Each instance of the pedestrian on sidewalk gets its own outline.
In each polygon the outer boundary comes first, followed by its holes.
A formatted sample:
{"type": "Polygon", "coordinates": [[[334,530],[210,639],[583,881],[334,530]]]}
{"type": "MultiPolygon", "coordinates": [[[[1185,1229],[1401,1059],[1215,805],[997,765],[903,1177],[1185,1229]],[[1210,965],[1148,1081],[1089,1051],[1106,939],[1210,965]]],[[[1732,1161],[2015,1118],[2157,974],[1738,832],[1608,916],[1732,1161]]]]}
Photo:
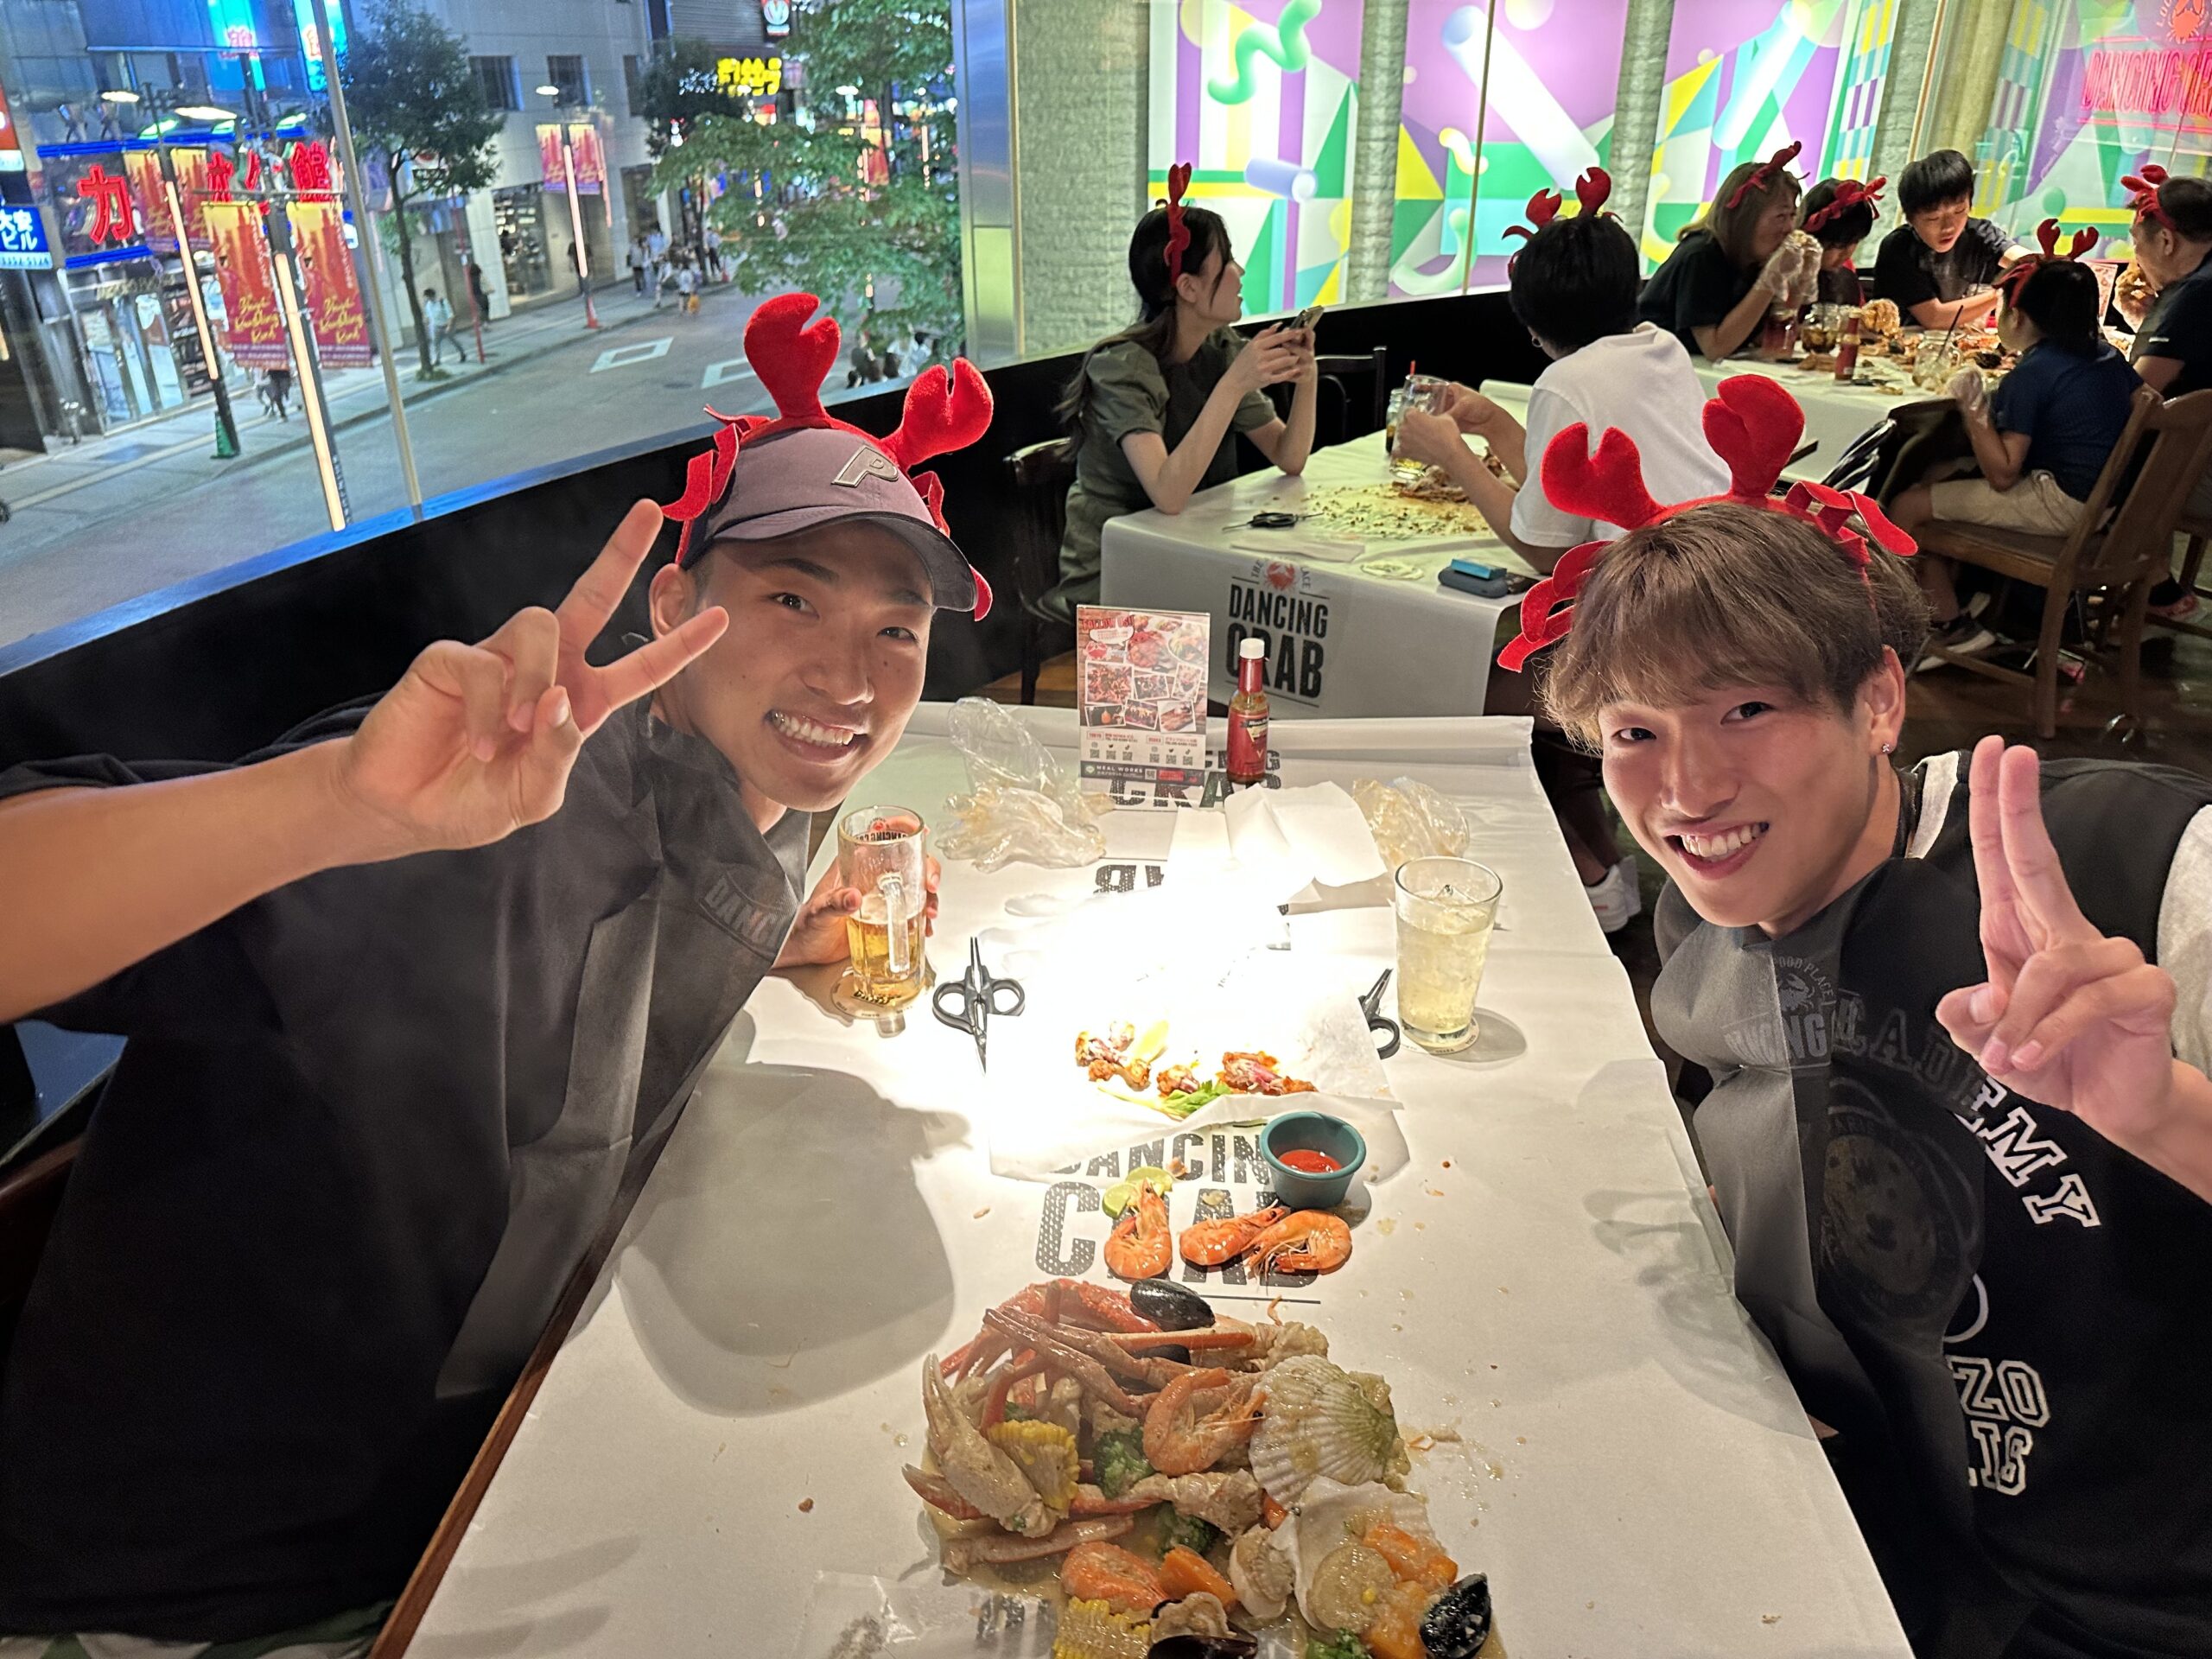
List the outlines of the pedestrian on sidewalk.
{"type": "Polygon", "coordinates": [[[266,372],[261,390],[264,404],[283,422],[289,423],[288,402],[293,387],[293,375],[289,366],[272,368],[266,372]]]}
{"type": "Polygon", "coordinates": [[[696,315],[699,308],[700,271],[691,257],[688,253],[681,257],[676,271],[676,283],[680,299],[680,308],[686,315],[696,315]]]}
{"type": "Polygon", "coordinates": [[[627,254],[627,264],[632,280],[633,292],[641,296],[645,293],[645,276],[649,256],[643,238],[634,236],[627,254]]]}
{"type": "Polygon", "coordinates": [[[465,366],[467,362],[466,352],[452,334],[454,314],[451,307],[435,288],[425,288],[423,293],[423,319],[425,330],[430,340],[433,367],[442,363],[445,346],[450,343],[457,357],[465,366]]]}
{"type": "Polygon", "coordinates": [[[702,235],[706,276],[717,283],[728,281],[721,251],[721,237],[711,225],[704,228],[702,235]]]}
{"type": "Polygon", "coordinates": [[[467,275],[477,321],[481,326],[489,326],[492,321],[489,313],[489,303],[483,268],[471,256],[467,265],[467,275]]]}
{"type": "Polygon", "coordinates": [[[648,266],[647,278],[652,302],[652,309],[658,311],[661,309],[664,298],[673,290],[673,270],[667,257],[664,254],[653,257],[648,266]]]}

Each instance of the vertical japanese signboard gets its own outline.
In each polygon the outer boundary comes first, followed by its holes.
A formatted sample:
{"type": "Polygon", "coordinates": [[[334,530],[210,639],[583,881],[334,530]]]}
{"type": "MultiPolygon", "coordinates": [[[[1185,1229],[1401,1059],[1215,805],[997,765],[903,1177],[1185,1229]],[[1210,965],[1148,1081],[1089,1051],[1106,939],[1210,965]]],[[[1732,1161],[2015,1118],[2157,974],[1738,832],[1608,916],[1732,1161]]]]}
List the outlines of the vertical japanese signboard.
{"type": "Polygon", "coordinates": [[[290,356],[257,204],[214,201],[205,204],[204,216],[211,238],[226,311],[225,343],[233,359],[244,366],[265,369],[290,367],[290,356]]]}
{"type": "Polygon", "coordinates": [[[325,367],[366,367],[373,361],[363,297],[352,254],[346,243],[341,211],[335,202],[302,200],[290,205],[289,216],[318,354],[325,367]]]}

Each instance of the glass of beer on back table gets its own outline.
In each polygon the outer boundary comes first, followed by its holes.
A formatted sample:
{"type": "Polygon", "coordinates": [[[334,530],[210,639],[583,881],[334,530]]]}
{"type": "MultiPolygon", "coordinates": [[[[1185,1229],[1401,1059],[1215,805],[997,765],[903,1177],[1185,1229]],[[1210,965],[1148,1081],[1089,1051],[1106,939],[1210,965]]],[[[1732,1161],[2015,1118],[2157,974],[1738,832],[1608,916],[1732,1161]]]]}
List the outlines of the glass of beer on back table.
{"type": "Polygon", "coordinates": [[[927,893],[925,874],[925,825],[918,813],[901,807],[879,806],[848,812],[837,824],[841,880],[862,894],[858,912],[847,918],[852,993],[863,1001],[890,1008],[904,1007],[918,995],[927,977],[924,946],[927,893]]]}

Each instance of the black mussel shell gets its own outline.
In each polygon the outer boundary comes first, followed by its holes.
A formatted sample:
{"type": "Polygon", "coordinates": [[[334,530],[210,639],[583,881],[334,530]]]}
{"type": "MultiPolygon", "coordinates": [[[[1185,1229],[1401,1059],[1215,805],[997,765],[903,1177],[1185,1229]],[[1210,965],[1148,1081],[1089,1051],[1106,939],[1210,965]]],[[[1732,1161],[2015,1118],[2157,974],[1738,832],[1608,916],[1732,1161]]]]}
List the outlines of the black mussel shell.
{"type": "Polygon", "coordinates": [[[1147,1659],[1250,1659],[1259,1652],[1256,1637],[1237,1632],[1227,1637],[1209,1637],[1189,1634],[1170,1636],[1151,1644],[1147,1650],[1147,1659]]]}
{"type": "Polygon", "coordinates": [[[2003,361],[2001,352],[1992,350],[1986,350],[1977,353],[1974,359],[1981,368],[1993,370],[1998,368],[2003,361]]]}
{"type": "Polygon", "coordinates": [[[1473,1659],[1486,1640],[1492,1623],[1491,1598],[1485,1574],[1475,1573],[1460,1580],[1429,1608],[1420,1626],[1424,1648],[1432,1659],[1473,1659]]]}
{"type": "Polygon", "coordinates": [[[1188,1364],[1192,1363],[1192,1351],[1182,1344],[1163,1344],[1143,1350],[1144,1357],[1165,1359],[1179,1363],[1188,1364]]]}
{"type": "Polygon", "coordinates": [[[1216,1314],[1209,1303],[1187,1287],[1164,1278],[1141,1280],[1130,1286],[1129,1300],[1135,1312],[1164,1330],[1183,1330],[1209,1327],[1216,1322],[1216,1314]]]}

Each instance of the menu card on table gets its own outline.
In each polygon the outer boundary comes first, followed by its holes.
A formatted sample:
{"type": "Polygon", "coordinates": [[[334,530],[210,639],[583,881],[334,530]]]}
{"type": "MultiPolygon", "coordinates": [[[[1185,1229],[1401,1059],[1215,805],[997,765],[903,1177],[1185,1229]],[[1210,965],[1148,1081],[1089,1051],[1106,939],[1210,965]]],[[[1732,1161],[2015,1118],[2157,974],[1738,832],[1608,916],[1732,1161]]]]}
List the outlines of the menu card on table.
{"type": "Polygon", "coordinates": [[[1077,688],[1081,743],[1078,774],[1086,784],[1103,784],[1121,808],[1165,810],[1201,804],[1206,782],[1206,698],[1211,624],[1208,614],[1082,606],[1077,614],[1077,688]]]}

